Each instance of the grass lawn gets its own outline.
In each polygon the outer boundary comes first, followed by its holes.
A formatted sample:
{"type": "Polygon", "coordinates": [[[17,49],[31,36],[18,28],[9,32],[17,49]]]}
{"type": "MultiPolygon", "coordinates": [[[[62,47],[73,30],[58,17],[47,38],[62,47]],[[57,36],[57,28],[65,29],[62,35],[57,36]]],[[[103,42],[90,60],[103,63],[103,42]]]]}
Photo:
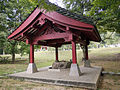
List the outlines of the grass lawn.
{"type": "MultiPolygon", "coordinates": [[[[107,71],[120,72],[120,48],[101,48],[99,49],[95,49],[89,50],[89,58],[91,61],[92,66],[102,66],[106,72],[107,71]]],[[[50,85],[44,84],[35,83],[22,81],[20,80],[16,80],[10,79],[6,77],[4,78],[0,78],[0,90],[82,90],[83,89],[78,88],[67,87],[61,86],[50,85]]],[[[24,56],[21,60],[19,55],[16,55],[16,60],[15,64],[10,64],[9,65],[10,61],[6,61],[4,64],[1,60],[0,65],[0,76],[8,74],[13,73],[24,71],[25,71],[28,65],[29,60],[28,59],[27,60],[28,56],[24,56]]],[[[101,81],[98,88],[101,90],[119,90],[120,88],[120,76],[104,75],[106,76],[101,76],[101,81]]],[[[53,51],[41,51],[39,52],[35,52],[35,62],[38,68],[46,66],[52,65],[55,59],[55,52],[53,51]]],[[[72,52],[70,51],[59,51],[59,60],[68,60],[72,59],[72,52]]],[[[81,61],[82,55],[82,51],[78,50],[77,53],[77,57],[79,65],[81,65],[84,63],[81,61]]],[[[86,90],[84,88],[83,90],[86,90]]]]}

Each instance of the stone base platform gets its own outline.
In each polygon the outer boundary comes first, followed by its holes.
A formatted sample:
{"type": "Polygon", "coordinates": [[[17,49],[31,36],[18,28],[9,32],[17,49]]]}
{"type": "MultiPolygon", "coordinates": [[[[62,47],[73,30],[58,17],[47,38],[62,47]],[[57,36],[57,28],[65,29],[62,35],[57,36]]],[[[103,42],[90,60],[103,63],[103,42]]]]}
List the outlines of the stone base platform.
{"type": "Polygon", "coordinates": [[[80,75],[82,76],[77,77],[69,76],[69,73],[70,69],[60,69],[59,72],[56,70],[49,70],[48,71],[49,67],[46,67],[38,69],[38,72],[30,74],[26,73],[28,72],[23,72],[12,74],[9,75],[9,77],[17,79],[23,79],[29,81],[37,82],[42,83],[53,84],[58,85],[71,86],[84,88],[91,89],[97,89],[97,86],[99,79],[102,69],[102,67],[96,67],[98,66],[89,68],[87,67],[82,67],[81,65],[80,69],[82,74],[80,75]]]}

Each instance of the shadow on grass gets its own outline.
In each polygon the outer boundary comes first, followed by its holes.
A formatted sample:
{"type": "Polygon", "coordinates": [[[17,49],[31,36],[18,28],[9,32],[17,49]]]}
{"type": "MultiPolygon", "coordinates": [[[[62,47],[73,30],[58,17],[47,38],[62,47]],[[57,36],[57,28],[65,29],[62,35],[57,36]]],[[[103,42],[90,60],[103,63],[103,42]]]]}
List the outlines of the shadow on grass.
{"type": "Polygon", "coordinates": [[[103,76],[104,78],[103,74],[100,78],[99,83],[98,81],[98,86],[97,90],[100,90],[102,86],[103,82],[103,78],[104,80],[103,76]]]}
{"type": "Polygon", "coordinates": [[[10,59],[6,59],[8,60],[0,60],[0,64],[28,64],[28,60],[26,59],[27,60],[16,59],[14,62],[10,59]]]}

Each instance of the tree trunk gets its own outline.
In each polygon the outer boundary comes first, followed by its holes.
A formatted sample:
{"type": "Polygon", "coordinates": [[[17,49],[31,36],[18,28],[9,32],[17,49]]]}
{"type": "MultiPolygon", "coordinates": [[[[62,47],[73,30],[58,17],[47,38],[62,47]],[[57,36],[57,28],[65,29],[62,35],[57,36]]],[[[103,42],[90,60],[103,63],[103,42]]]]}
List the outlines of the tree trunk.
{"type": "Polygon", "coordinates": [[[12,53],[12,63],[16,62],[15,61],[15,53],[12,53]]]}
{"type": "Polygon", "coordinates": [[[5,55],[5,52],[3,48],[3,55],[5,55]]]}
{"type": "Polygon", "coordinates": [[[16,52],[15,46],[18,44],[16,43],[18,42],[14,41],[12,42],[11,43],[11,47],[12,45],[11,49],[12,49],[11,53],[12,57],[12,63],[16,62],[15,61],[15,50],[16,52]]]}

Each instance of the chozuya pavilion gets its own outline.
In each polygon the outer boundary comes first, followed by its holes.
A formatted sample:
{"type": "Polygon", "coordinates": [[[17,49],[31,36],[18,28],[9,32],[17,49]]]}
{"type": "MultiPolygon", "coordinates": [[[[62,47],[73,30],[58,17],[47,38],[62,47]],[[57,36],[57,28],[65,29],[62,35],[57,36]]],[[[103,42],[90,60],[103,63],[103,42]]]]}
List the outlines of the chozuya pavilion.
{"type": "Polygon", "coordinates": [[[8,36],[8,39],[13,40],[22,41],[27,43],[25,44],[30,44],[30,57],[29,64],[27,69],[27,73],[33,73],[37,72],[37,68],[34,62],[34,45],[41,45],[45,46],[54,47],[55,48],[56,56],[56,60],[54,61],[58,61],[58,48],[66,44],[72,44],[72,63],[70,69],[69,76],[79,76],[80,74],[81,73],[77,63],[76,52],[76,44],[79,43],[80,45],[80,46],[84,47],[84,64],[85,68],[86,66],[89,67],[90,65],[90,63],[88,57],[88,46],[90,42],[91,41],[100,42],[101,40],[101,38],[95,25],[91,19],[87,17],[73,13],[65,9],[61,8],[57,6],[57,8],[55,11],[47,12],[46,14],[46,10],[42,10],[37,7],[34,10],[29,16],[17,29],[13,31],[11,35],[8,36]]]}

